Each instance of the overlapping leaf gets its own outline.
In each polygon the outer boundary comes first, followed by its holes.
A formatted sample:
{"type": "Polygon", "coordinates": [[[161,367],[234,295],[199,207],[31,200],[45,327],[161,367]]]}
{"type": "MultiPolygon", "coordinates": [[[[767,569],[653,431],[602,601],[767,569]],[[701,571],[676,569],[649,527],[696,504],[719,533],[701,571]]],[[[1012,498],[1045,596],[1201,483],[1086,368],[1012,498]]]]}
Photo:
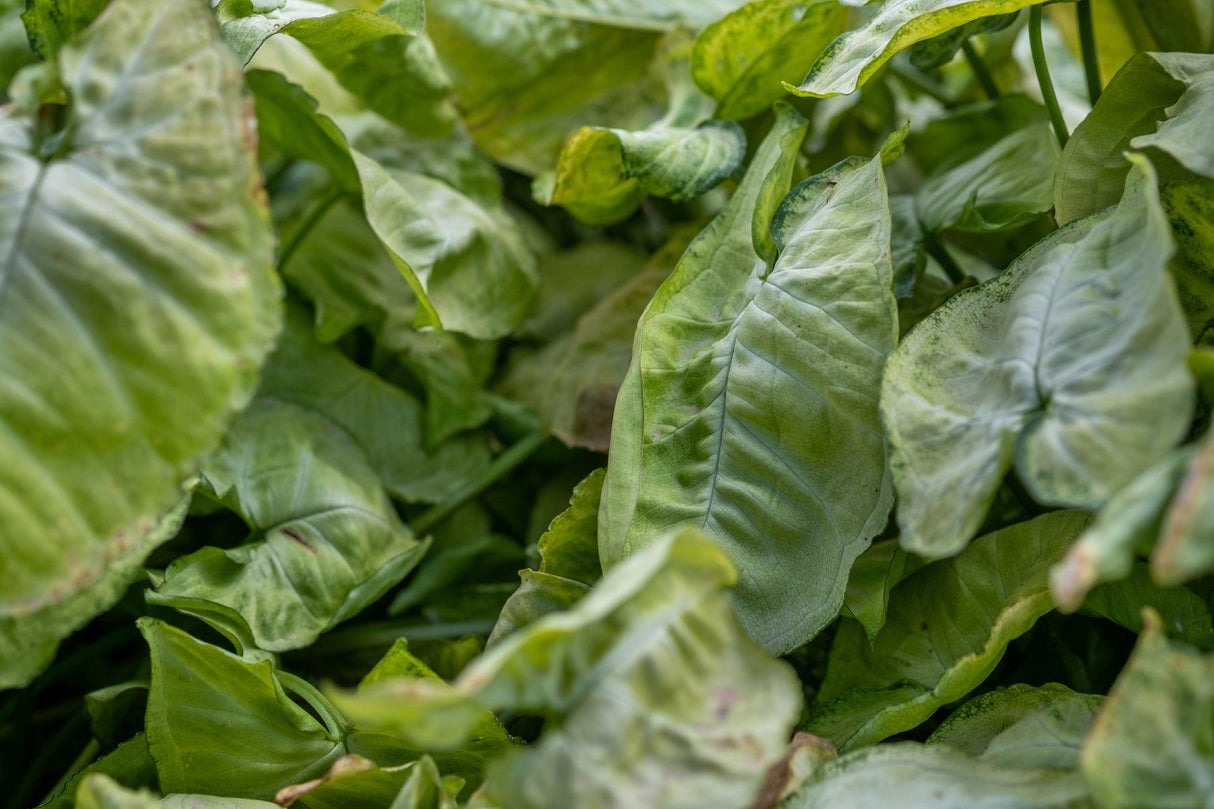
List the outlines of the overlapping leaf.
{"type": "Polygon", "coordinates": [[[701,534],[688,531],[661,540],[617,566],[572,610],[548,616],[512,634],[467,668],[450,688],[422,680],[386,681],[357,695],[337,695],[338,705],[357,721],[386,726],[423,746],[457,746],[469,735],[485,708],[542,713],[559,719],[530,750],[518,751],[491,763],[484,791],[485,803],[519,808],[564,805],[587,807],[699,807],[708,793],[720,806],[744,806],[757,794],[765,769],[779,758],[799,701],[796,680],[784,665],[770,659],[743,633],[733,617],[728,588],[736,579],[728,558],[701,534]]]}
{"type": "Polygon", "coordinates": [[[890,507],[883,440],[875,408],[881,373],[897,334],[889,252],[890,222],[881,155],[870,161],[854,161],[802,184],[774,211],[788,183],[793,154],[803,131],[796,116],[784,109],[727,209],[692,244],[640,319],[631,366],[617,402],[600,523],[600,553],[607,567],[643,547],[674,525],[694,523],[724,544],[740,569],[739,616],[749,632],[771,651],[784,652],[805,642],[834,618],[842,601],[847,569],[885,522],[890,507]]]}
{"type": "Polygon", "coordinates": [[[1194,387],[1185,364],[1190,339],[1166,266],[1175,249],[1150,166],[1141,160],[1116,211],[1087,218],[1046,238],[995,280],[955,296],[912,332],[890,359],[880,404],[892,447],[891,464],[900,499],[898,513],[904,546],[931,557],[957,553],[974,534],[1006,473],[1013,467],[1037,499],[1050,504],[1095,507],[1168,452],[1187,430],[1194,387]]]}
{"type": "Polygon", "coordinates": [[[358,613],[398,582],[412,569],[426,549],[401,523],[364,454],[338,425],[304,408],[272,400],[260,400],[236,421],[221,451],[204,465],[203,477],[215,497],[241,515],[253,532],[246,544],[227,551],[209,547],[174,561],[150,599],[193,613],[195,601],[207,602],[196,611],[202,619],[226,623],[225,617],[214,617],[212,605],[221,605],[241,616],[258,648],[279,651],[307,646],[326,630],[358,613]]]}
{"type": "Polygon", "coordinates": [[[428,4],[427,29],[455,86],[459,88],[459,106],[475,141],[498,162],[534,176],[552,168],[562,143],[580,126],[604,126],[633,130],[652,121],[651,105],[660,103],[661,91],[646,74],[664,32],[681,25],[701,28],[741,4],[740,0],[663,0],[641,4],[619,0],[527,0],[517,3],[484,3],[479,0],[445,0],[428,4]]]}
{"type": "Polygon", "coordinates": [[[766,111],[773,102],[784,96],[783,82],[804,75],[824,48],[845,30],[849,14],[845,4],[831,0],[755,0],[711,24],[697,36],[692,56],[691,74],[698,87],[718,102],[715,116],[725,119],[742,119],[766,111]]]}
{"type": "Polygon", "coordinates": [[[934,37],[982,18],[1010,13],[1039,3],[1045,0],[886,0],[872,18],[861,27],[841,35],[820,55],[799,86],[786,84],[787,89],[800,95],[819,97],[850,94],[860,87],[896,53],[918,42],[934,37]]]}
{"type": "Polygon", "coordinates": [[[1124,155],[1127,150],[1157,150],[1190,171],[1214,179],[1214,152],[1205,147],[1205,135],[1214,119],[1214,56],[1167,53],[1142,53],[1132,59],[1111,81],[1090,115],[1076,129],[1063,152],[1055,187],[1056,218],[1062,225],[1116,203],[1131,165],[1124,155]]]}
{"type": "Polygon", "coordinates": [[[271,239],[261,199],[237,65],[220,40],[206,9],[189,0],[167,0],[150,10],[139,3],[116,0],[97,24],[59,54],[59,72],[73,99],[67,133],[48,133],[17,108],[7,107],[0,121],[0,249],[6,257],[0,276],[0,480],[0,643],[3,647],[0,687],[23,684],[46,664],[59,639],[116,600],[150,549],[171,535],[169,516],[198,460],[216,446],[233,411],[247,402],[279,322],[277,282],[270,270],[271,239]],[[43,136],[63,137],[49,147],[43,136]]]}
{"type": "Polygon", "coordinates": [[[960,556],[925,567],[894,588],[890,596],[887,622],[871,642],[859,622],[845,621],[840,625],[831,654],[831,662],[807,725],[811,732],[832,740],[844,750],[859,748],[917,726],[941,707],[966,695],[993,671],[1010,641],[1022,634],[1053,607],[1048,588],[1048,572],[1089,520],[1080,512],[1054,512],[977,539],[960,556]]]}
{"type": "Polygon", "coordinates": [[[1157,614],[1150,618],[1129,663],[1117,681],[1082,750],[1082,768],[1101,807],[1112,809],[1146,806],[1208,806],[1214,783],[1214,732],[1210,718],[1214,715],[1214,655],[1202,655],[1165,637],[1157,614]]]}

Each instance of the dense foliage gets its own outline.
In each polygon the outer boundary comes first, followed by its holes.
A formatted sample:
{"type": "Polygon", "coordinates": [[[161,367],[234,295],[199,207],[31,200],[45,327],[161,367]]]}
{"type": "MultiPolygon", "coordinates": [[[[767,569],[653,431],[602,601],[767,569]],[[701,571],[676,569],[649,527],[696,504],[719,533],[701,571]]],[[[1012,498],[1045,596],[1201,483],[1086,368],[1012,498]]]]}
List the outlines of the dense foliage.
{"type": "Polygon", "coordinates": [[[354,0],[0,0],[0,388],[0,806],[99,809],[679,809],[1214,808],[1214,55],[1214,2],[1198,0],[354,0]]]}

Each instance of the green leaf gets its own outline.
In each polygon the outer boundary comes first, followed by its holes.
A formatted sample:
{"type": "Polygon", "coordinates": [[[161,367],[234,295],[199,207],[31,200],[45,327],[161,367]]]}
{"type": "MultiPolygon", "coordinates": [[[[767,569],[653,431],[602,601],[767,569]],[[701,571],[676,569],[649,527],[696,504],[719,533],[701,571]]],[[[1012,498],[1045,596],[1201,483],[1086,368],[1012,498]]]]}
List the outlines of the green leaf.
{"type": "Polygon", "coordinates": [[[217,797],[209,795],[170,795],[163,798],[146,789],[129,789],[105,774],[89,774],[83,779],[76,795],[76,806],[80,809],[272,809],[277,805],[266,801],[217,797]]]}
{"type": "Polygon", "coordinates": [[[450,794],[433,760],[428,757],[397,767],[380,768],[373,762],[358,755],[347,755],[337,760],[326,774],[319,778],[280,790],[276,798],[277,806],[286,807],[298,801],[313,809],[347,809],[352,806],[390,806],[394,809],[457,809],[456,797],[450,794]]]}
{"type": "Polygon", "coordinates": [[[1194,180],[1164,183],[1161,188],[1161,199],[1167,212],[1177,243],[1177,253],[1170,266],[1194,342],[1209,344],[1214,338],[1214,181],[1199,178],[1194,180]]]}
{"type": "Polygon", "coordinates": [[[707,27],[697,36],[692,55],[691,74],[699,88],[718,102],[716,118],[745,119],[763,112],[785,95],[781,81],[803,75],[827,45],[846,30],[848,11],[845,4],[832,0],[754,0],[707,27]]]}
{"type": "Polygon", "coordinates": [[[736,581],[729,559],[709,540],[690,529],[657,542],[610,570],[593,591],[567,612],[552,614],[514,633],[463,671],[452,689],[423,680],[386,681],[357,695],[335,694],[338,705],[357,721],[387,726],[422,745],[460,745],[485,709],[545,714],[556,720],[533,747],[515,751],[491,763],[484,791],[487,802],[523,809],[555,806],[602,807],[629,806],[674,809],[703,806],[706,794],[719,806],[746,806],[757,793],[766,769],[780,757],[799,703],[799,686],[790,669],[766,656],[742,631],[733,616],[728,587],[736,581]]]}
{"type": "MultiPolygon", "coordinates": [[[[494,411],[484,389],[494,371],[497,355],[497,345],[486,341],[477,341],[453,332],[418,331],[398,323],[396,328],[389,322],[377,337],[377,347],[394,355],[395,360],[417,378],[425,392],[426,404],[424,415],[427,448],[435,448],[461,432],[479,427],[491,418],[494,411]]],[[[391,374],[392,364],[379,363],[380,374],[391,374]]]]}
{"type": "Polygon", "coordinates": [[[982,18],[1014,12],[1029,6],[1040,4],[1044,0],[886,0],[875,14],[861,27],[841,35],[820,55],[799,86],[785,84],[786,89],[802,96],[825,97],[850,94],[866,83],[873,74],[898,52],[914,44],[940,35],[982,18]]]}
{"type": "Polygon", "coordinates": [[[1018,15],[1018,11],[1009,14],[990,17],[984,17],[919,43],[911,49],[909,60],[918,70],[929,71],[943,67],[955,58],[966,40],[978,35],[1004,30],[1014,23],[1018,15]]]}
{"type": "Polygon", "coordinates": [[[1142,53],[1131,59],[1111,81],[1088,117],[1077,127],[1064,149],[1055,184],[1056,219],[1063,225],[1116,203],[1131,167],[1124,154],[1130,150],[1148,150],[1153,157],[1157,150],[1188,170],[1206,177],[1214,177],[1214,151],[1204,147],[1203,133],[1214,119],[1214,57],[1194,54],[1142,53]]]}
{"type": "Polygon", "coordinates": [[[916,197],[918,219],[928,231],[957,230],[975,232],[997,231],[1025,224],[1053,208],[1054,175],[1061,150],[1047,122],[1039,122],[1011,133],[974,158],[933,177],[919,187],[916,197]]]}
{"type": "Polygon", "coordinates": [[[1214,619],[1205,599],[1185,587],[1166,588],[1154,583],[1146,564],[1135,563],[1126,578],[1096,587],[1087,597],[1083,605],[1083,612],[1104,617],[1136,633],[1143,629],[1142,617],[1144,608],[1149,607],[1159,614],[1170,632],[1180,640],[1205,648],[1214,648],[1214,619]]]}
{"type": "MultiPolygon", "coordinates": [[[[486,761],[509,750],[514,743],[493,714],[486,710],[476,716],[474,727],[467,742],[456,749],[430,752],[439,770],[451,777],[459,779],[463,785],[455,791],[462,800],[483,783],[486,761]]],[[[450,687],[428,666],[409,651],[407,643],[402,639],[397,641],[358,685],[358,694],[375,689],[378,684],[408,678],[425,680],[441,691],[450,691],[450,687]]],[[[416,760],[428,760],[423,756],[424,750],[413,746],[396,736],[374,732],[358,731],[349,736],[348,745],[351,750],[382,765],[388,763],[400,768],[416,760]]],[[[383,779],[373,774],[372,778],[383,779]]]]}
{"type": "Polygon", "coordinates": [[[347,191],[356,192],[360,189],[357,173],[344,135],[331,119],[318,113],[317,101],[299,86],[288,81],[282,74],[267,70],[247,70],[245,80],[254,97],[259,132],[263,147],[271,146],[293,157],[314,161],[324,166],[338,185],[347,191]]]}
{"type": "Polygon", "coordinates": [[[538,542],[541,572],[570,579],[592,586],[602,575],[597,548],[597,531],[599,507],[604,483],[605,469],[592,472],[574,488],[568,508],[554,519],[538,542]]]}
{"type": "Polygon", "coordinates": [[[563,206],[582,222],[592,226],[603,226],[615,223],[631,215],[645,195],[682,201],[702,195],[729,177],[740,164],[745,153],[745,135],[733,122],[703,121],[690,126],[658,125],[639,131],[586,127],[578,131],[562,150],[551,186],[537,188],[536,198],[543,204],[563,206]]]}
{"type": "Polygon", "coordinates": [[[148,617],[137,622],[151,650],[152,674],[147,714],[147,742],[155,763],[163,791],[271,800],[278,789],[323,774],[345,751],[344,742],[289,698],[271,661],[246,659],[195,639],[179,629],[148,617]]]}
{"type": "Polygon", "coordinates": [[[216,446],[233,412],[247,402],[278,327],[277,282],[270,269],[272,243],[259,186],[237,67],[219,39],[207,9],[190,0],[164,0],[152,10],[134,0],[115,0],[98,24],[60,52],[60,73],[74,100],[63,140],[39,141],[40,125],[12,107],[0,122],[2,220],[0,251],[8,257],[0,272],[0,478],[0,644],[23,651],[1,655],[0,688],[24,684],[48,661],[58,640],[116,601],[150,549],[170,536],[171,514],[199,460],[216,446]],[[163,41],[166,29],[181,33],[163,41]]]}
{"type": "Polygon", "coordinates": [[[265,367],[259,395],[311,410],[344,429],[359,447],[385,489],[394,496],[407,502],[439,502],[455,496],[469,481],[485,470],[491,459],[490,447],[481,435],[459,436],[428,452],[423,407],[411,394],[362,368],[334,348],[318,345],[312,338],[303,310],[291,307],[282,341],[265,367]]]}
{"type": "Polygon", "coordinates": [[[141,732],[118,745],[107,754],[90,763],[64,784],[61,791],[39,805],[39,809],[70,809],[78,805],[79,790],[84,781],[101,777],[132,790],[157,786],[157,772],[149,751],[145,735],[141,732]]]}
{"type": "Polygon", "coordinates": [[[740,0],[659,0],[643,3],[621,0],[589,3],[584,0],[528,0],[506,3],[477,0],[446,0],[428,6],[427,30],[458,93],[460,110],[476,143],[498,162],[532,176],[551,169],[564,142],[579,126],[602,126],[630,130],[645,125],[653,119],[652,109],[660,100],[660,91],[648,72],[663,33],[679,26],[702,27],[742,4],[740,0]]]}
{"type": "Polygon", "coordinates": [[[1095,521],[1051,574],[1051,588],[1060,609],[1069,612],[1078,609],[1094,586],[1102,582],[1117,581],[1129,576],[1137,554],[1150,552],[1152,577],[1163,585],[1175,585],[1214,572],[1214,513],[1214,433],[1208,432],[1198,444],[1177,449],[1116,494],[1098,514],[1095,521]]]}
{"type": "Polygon", "coordinates": [[[613,412],[619,388],[628,371],[632,355],[632,344],[637,322],[657,290],[670,274],[671,265],[659,254],[639,272],[582,314],[570,332],[560,336],[542,349],[514,352],[506,375],[497,386],[499,391],[533,406],[554,435],[570,446],[605,452],[609,447],[613,412]]]}
{"type": "Polygon", "coordinates": [[[669,108],[663,117],[646,128],[633,131],[600,127],[582,127],[563,147],[554,173],[540,176],[533,185],[533,196],[544,205],[562,205],[579,220],[594,227],[608,225],[629,217],[646,194],[681,202],[705,194],[735,172],[746,154],[746,138],[741,128],[733,122],[712,120],[714,103],[694,87],[687,72],[692,40],[674,36],[664,45],[655,68],[665,79],[669,108]]]}
{"type": "Polygon", "coordinates": [[[491,647],[513,632],[551,613],[567,609],[586,595],[602,575],[598,554],[597,537],[598,515],[605,470],[594,471],[575,487],[568,508],[556,517],[539,540],[540,570],[520,570],[521,584],[505,604],[487,644],[491,647]]]}
{"type": "Polygon", "coordinates": [[[802,184],[775,210],[788,185],[804,122],[785,106],[726,210],[694,241],[648,307],[638,327],[631,366],[617,401],[600,522],[600,554],[606,568],[651,542],[675,524],[696,524],[727,548],[739,569],[738,610],[743,627],[769,651],[784,652],[799,646],[834,619],[841,605],[849,566],[886,523],[891,499],[885,472],[885,448],[876,408],[882,368],[898,334],[890,262],[890,219],[881,158],[851,162],[802,184]]]}
{"type": "Polygon", "coordinates": [[[512,220],[502,207],[482,205],[438,180],[411,172],[390,171],[364,154],[352,152],[361,179],[367,220],[383,243],[419,299],[418,323],[466,333],[481,340],[499,337],[521,324],[529,313],[532,293],[537,282],[535,261],[512,220]]]}
{"type": "Polygon", "coordinates": [[[862,807],[895,806],[902,809],[1093,809],[1084,780],[1075,773],[1054,769],[1021,770],[1001,768],[969,757],[942,745],[926,746],[905,742],[860,750],[825,764],[814,774],[808,784],[779,806],[784,809],[858,809],[862,807]]]}
{"type": "Polygon", "coordinates": [[[1056,682],[1039,687],[1017,684],[995,690],[969,701],[956,710],[928,739],[928,744],[943,744],[1002,768],[1027,770],[1036,769],[1078,770],[1081,745],[1103,701],[1102,696],[1077,693],[1056,682]]]}
{"type": "Polygon", "coordinates": [[[874,544],[857,559],[851,568],[844,599],[844,614],[860,622],[871,640],[876,636],[886,621],[890,593],[897,585],[923,566],[924,560],[905,551],[895,538],[874,544]]]}
{"type": "Polygon", "coordinates": [[[807,723],[809,732],[831,739],[845,752],[917,727],[941,707],[962,698],[984,681],[999,662],[1009,642],[1023,634],[1052,608],[1047,579],[1049,570],[1087,523],[1088,517],[1080,512],[1053,512],[977,539],[957,557],[926,566],[891,591],[887,622],[871,643],[860,623],[843,620],[835,639],[829,667],[807,723]]]}
{"type": "Polygon", "coordinates": [[[192,602],[199,600],[228,607],[244,619],[258,648],[279,651],[306,647],[325,631],[357,614],[398,582],[414,567],[429,543],[418,542],[401,522],[364,454],[337,425],[302,407],[262,398],[236,421],[221,450],[203,466],[203,476],[215,497],[241,516],[253,532],[246,543],[230,550],[208,547],[172,562],[149,601],[169,605],[209,621],[217,620],[209,610],[193,611],[192,602]]]}
{"type": "Polygon", "coordinates": [[[85,30],[108,4],[110,0],[28,0],[25,12],[20,16],[29,36],[30,44],[36,52],[45,59],[52,59],[63,46],[85,30]]]}
{"type": "Polygon", "coordinates": [[[1164,636],[1158,616],[1149,612],[1144,631],[1127,666],[1117,680],[1082,750],[1082,769],[1101,808],[1107,809],[1153,806],[1208,806],[1214,778],[1214,655],[1202,655],[1183,645],[1171,642],[1164,636]]]}
{"type": "Polygon", "coordinates": [[[898,517],[904,548],[935,558],[956,553],[973,537],[1006,473],[1014,466],[1034,497],[1044,503],[1094,508],[1168,452],[1188,429],[1195,387],[1185,364],[1190,338],[1166,266],[1175,249],[1149,165],[1141,160],[1116,211],[1084,219],[1044,239],[993,281],[954,296],[913,331],[890,358],[880,404],[891,443],[891,464],[899,498],[898,517]]]}

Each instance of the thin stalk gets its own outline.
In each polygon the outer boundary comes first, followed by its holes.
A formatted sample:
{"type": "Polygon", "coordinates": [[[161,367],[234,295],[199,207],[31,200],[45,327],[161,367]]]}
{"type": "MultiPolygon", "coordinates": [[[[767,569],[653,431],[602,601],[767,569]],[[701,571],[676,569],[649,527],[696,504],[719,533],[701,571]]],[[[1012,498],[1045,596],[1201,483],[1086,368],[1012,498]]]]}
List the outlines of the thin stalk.
{"type": "Polygon", "coordinates": [[[1077,19],[1089,99],[1094,106],[1102,93],[1102,82],[1100,72],[1098,53],[1092,14],[1091,0],[1079,0],[1077,7],[1077,19]]]}
{"type": "Polygon", "coordinates": [[[277,677],[282,686],[308,703],[317,713],[325,725],[331,739],[335,741],[341,739],[348,725],[334,705],[313,685],[300,677],[284,671],[277,671],[277,677]]]}
{"type": "Polygon", "coordinates": [[[1042,34],[1042,13],[1040,5],[1030,7],[1030,42],[1034,66],[1044,102],[1057,138],[1061,146],[1065,147],[1070,135],[1061,111],[1045,55],[1042,34]]]}
{"type": "Polygon", "coordinates": [[[929,255],[937,261],[954,285],[961,284],[964,280],[966,275],[964,271],[948,251],[937,235],[929,233],[925,238],[925,247],[929,255]]]}
{"type": "Polygon", "coordinates": [[[477,496],[517,467],[535,452],[546,441],[546,436],[541,430],[528,435],[517,442],[496,458],[493,462],[481,475],[466,486],[451,500],[432,507],[423,512],[409,523],[415,533],[423,534],[469,500],[477,496]]]}
{"type": "Polygon", "coordinates": [[[989,99],[994,100],[998,99],[1001,94],[993,75],[985,61],[977,52],[969,39],[964,39],[961,46],[962,51],[976,79],[989,99]]]}
{"type": "Polygon", "coordinates": [[[307,236],[323,218],[333,206],[346,195],[345,191],[339,188],[334,188],[314,206],[300,226],[284,244],[279,256],[276,269],[281,272],[307,236]]]}

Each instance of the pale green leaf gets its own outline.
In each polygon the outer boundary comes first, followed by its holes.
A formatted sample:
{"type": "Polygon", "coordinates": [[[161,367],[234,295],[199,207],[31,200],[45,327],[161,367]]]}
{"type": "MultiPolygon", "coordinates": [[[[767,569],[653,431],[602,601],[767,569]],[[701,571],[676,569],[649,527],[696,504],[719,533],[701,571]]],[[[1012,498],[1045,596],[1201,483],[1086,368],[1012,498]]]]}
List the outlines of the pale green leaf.
{"type": "Polygon", "coordinates": [[[1009,13],[1040,3],[1045,0],[886,0],[873,17],[861,27],[843,34],[827,47],[811,68],[799,86],[785,84],[787,89],[799,95],[821,97],[850,94],[860,87],[896,53],[918,42],[929,39],[982,18],[1009,13]]]}
{"type": "Polygon", "coordinates": [[[794,80],[808,71],[824,48],[847,29],[848,11],[845,5],[834,0],[754,0],[704,29],[697,37],[692,55],[691,74],[699,88],[718,102],[716,117],[727,119],[744,119],[763,112],[784,95],[782,80],[794,80]]]}
{"type": "Polygon", "coordinates": [[[128,789],[106,774],[89,774],[81,781],[75,804],[80,809],[274,809],[275,804],[267,801],[217,797],[209,795],[170,795],[162,798],[147,789],[128,789]]]}
{"type": "Polygon", "coordinates": [[[1137,809],[1141,807],[1211,807],[1214,801],[1214,655],[1202,655],[1184,645],[1173,643],[1164,636],[1158,616],[1152,614],[1127,666],[1116,681],[1082,751],[1082,769],[1102,809],[1137,809]]]}
{"type": "Polygon", "coordinates": [[[1130,149],[1158,150],[1194,173],[1214,178],[1214,149],[1208,148],[1205,134],[1214,120],[1214,56],[1191,54],[1143,53],[1132,58],[1112,80],[1088,117],[1077,127],[1064,149],[1055,184],[1056,219],[1063,225],[1116,203],[1131,167],[1124,154],[1130,149]]]}
{"type": "Polygon", "coordinates": [[[7,258],[0,270],[0,478],[0,618],[5,644],[18,643],[27,651],[3,654],[0,687],[23,684],[48,660],[57,641],[116,600],[148,552],[170,535],[162,528],[200,459],[216,446],[233,412],[247,402],[278,327],[278,284],[270,269],[272,242],[260,192],[238,67],[219,38],[207,8],[190,0],[164,0],[151,9],[133,0],[115,0],[98,23],[60,53],[60,73],[73,98],[66,137],[51,149],[35,135],[36,122],[9,106],[0,119],[0,248],[7,258]]]}
{"type": "Polygon", "coordinates": [[[891,499],[885,471],[885,448],[876,408],[882,368],[898,334],[890,262],[890,221],[881,157],[849,164],[803,183],[773,212],[788,186],[795,152],[804,131],[800,117],[784,107],[727,209],[694,241],[648,307],[638,327],[632,362],[617,401],[600,522],[600,554],[607,568],[680,524],[696,524],[725,546],[739,568],[738,610],[745,629],[771,652],[785,652],[807,641],[838,614],[850,565],[886,523],[891,499]]]}
{"type": "Polygon", "coordinates": [[[928,739],[928,744],[943,744],[1002,768],[1029,770],[1036,768],[1078,770],[1081,745],[1104,699],[1100,696],[1077,693],[1056,682],[1039,687],[1017,684],[995,690],[969,701],[956,710],[928,739]]]}
{"type": "Polygon", "coordinates": [[[930,564],[892,589],[887,622],[871,643],[860,623],[844,620],[835,638],[829,668],[808,720],[808,731],[834,741],[844,750],[853,749],[917,727],[938,709],[967,695],[993,671],[1008,645],[1052,609],[1047,573],[1085,526],[1089,517],[1079,512],[1054,512],[977,539],[957,557],[930,564]]]}
{"type": "Polygon", "coordinates": [[[959,552],[977,530],[1006,473],[1013,467],[1039,502],[1095,508],[1146,468],[1161,459],[1187,431],[1195,387],[1185,364],[1190,337],[1166,266],[1175,249],[1149,165],[1140,160],[1117,210],[1077,222],[1043,240],[992,281],[954,296],[912,332],[890,359],[880,403],[891,445],[891,465],[899,496],[898,517],[905,548],[934,558],[959,552]]]}
{"type": "Polygon", "coordinates": [[[1114,495],[1098,513],[1094,521],[1051,574],[1051,589],[1057,605],[1063,612],[1072,612],[1078,609],[1091,589],[1101,582],[1120,580],[1129,575],[1138,552],[1149,550],[1158,535],[1164,514],[1193,454],[1191,448],[1183,448],[1170,454],[1114,495]]]}
{"type": "Polygon", "coordinates": [[[418,322],[461,332],[483,340],[499,337],[521,324],[530,312],[531,296],[537,282],[534,258],[509,215],[499,206],[484,206],[438,180],[412,172],[390,171],[358,151],[353,153],[362,184],[367,221],[396,261],[419,300],[418,322]]]}
{"type": "Polygon", "coordinates": [[[475,141],[494,159],[518,171],[535,175],[551,169],[565,140],[581,126],[603,126],[624,129],[642,127],[654,119],[653,108],[660,109],[661,89],[648,71],[664,32],[680,26],[702,27],[742,4],[740,0],[656,0],[644,3],[622,0],[440,0],[428,3],[427,30],[458,93],[459,107],[475,141]]]}
{"type": "Polygon", "coordinates": [[[928,231],[954,230],[980,232],[1001,230],[1025,224],[1053,207],[1054,177],[1060,150],[1056,139],[1046,122],[1040,122],[1011,133],[974,158],[933,177],[920,186],[916,196],[918,218],[928,231]]]}
{"type": "Polygon", "coordinates": [[[634,131],[588,127],[579,130],[564,147],[558,160],[555,177],[537,189],[537,199],[544,204],[563,206],[584,223],[594,226],[605,226],[624,219],[634,211],[644,195],[683,201],[706,193],[733,173],[745,155],[745,138],[740,128],[731,122],[705,121],[695,126],[685,127],[656,126],[650,129],[634,131]]]}
{"type": "Polygon", "coordinates": [[[243,64],[248,64],[267,39],[276,34],[286,34],[303,43],[343,86],[375,112],[412,131],[435,136],[448,132],[457,118],[449,99],[451,86],[428,39],[420,35],[424,20],[423,0],[389,0],[377,12],[361,8],[338,9],[310,0],[276,0],[263,10],[249,0],[219,0],[215,7],[224,37],[243,64]]]}
{"type": "Polygon", "coordinates": [[[151,650],[152,679],[146,719],[148,745],[159,775],[160,786],[165,792],[263,799],[272,799],[278,789],[323,774],[345,751],[344,744],[288,696],[269,660],[252,661],[202,642],[169,625],[150,618],[140,618],[138,624],[151,650]]]}
{"type": "Polygon", "coordinates": [[[415,762],[394,767],[380,767],[370,760],[351,753],[335,761],[329,771],[319,778],[280,790],[275,799],[276,804],[284,809],[298,801],[311,809],[348,809],[353,806],[391,807],[395,809],[458,809],[455,797],[447,792],[438,769],[432,759],[424,757],[415,762]]]}
{"type": "Polygon", "coordinates": [[[780,758],[799,703],[799,686],[790,669],[771,659],[744,635],[733,616],[728,588],[736,579],[727,556],[700,534],[690,530],[658,541],[618,565],[570,611],[552,614],[516,632],[467,667],[451,688],[423,680],[387,681],[357,694],[335,694],[339,706],[358,722],[387,726],[422,745],[451,746],[463,742],[485,709],[545,714],[555,719],[536,745],[492,761],[484,790],[487,802],[523,809],[557,806],[675,809],[702,807],[707,794],[717,806],[745,807],[757,793],[766,769],[780,758]]]}
{"type": "Polygon", "coordinates": [[[691,41],[675,36],[663,46],[657,65],[666,83],[669,108],[663,117],[646,128],[633,131],[600,127],[583,127],[563,146],[554,174],[539,177],[534,188],[536,200],[549,205],[561,205],[586,224],[602,227],[630,216],[645,195],[683,201],[705,194],[735,172],[746,154],[745,133],[733,122],[710,120],[715,104],[693,86],[687,73],[691,41]]]}
{"type": "MultiPolygon", "coordinates": [[[[1179,448],[1116,494],[1100,512],[1090,529],[1086,531],[1051,575],[1051,587],[1060,610],[1075,611],[1098,583],[1121,580],[1130,574],[1136,556],[1150,553],[1152,578],[1164,585],[1174,585],[1214,572],[1214,468],[1214,433],[1208,432],[1197,445],[1179,448]]],[[[1171,632],[1190,642],[1197,642],[1172,625],[1171,632]]]]}
{"type": "Polygon", "coordinates": [[[1022,770],[1001,768],[969,757],[942,745],[925,746],[907,742],[860,750],[825,764],[813,776],[808,784],[780,805],[781,809],[869,809],[886,805],[900,809],[1094,809],[1083,779],[1073,772],[1054,769],[1022,770]]]}
{"type": "Polygon", "coordinates": [[[429,452],[422,407],[415,397],[354,363],[334,348],[317,344],[311,337],[305,314],[296,306],[288,310],[287,326],[279,345],[264,369],[260,395],[309,409],[344,429],[361,449],[385,489],[394,496],[407,502],[439,502],[453,496],[490,464],[491,451],[483,435],[458,436],[429,452]]]}
{"type": "MultiPolygon", "coordinates": [[[[230,550],[208,547],[172,562],[150,600],[190,613],[195,599],[226,606],[244,618],[258,647],[276,652],[308,646],[322,633],[353,616],[385,593],[412,569],[426,549],[401,522],[363,452],[338,425],[307,409],[271,399],[259,399],[233,426],[221,450],[204,464],[202,473],[214,496],[241,516],[253,531],[246,543],[230,550]]],[[[208,611],[197,615],[208,621],[208,611]]]]}

